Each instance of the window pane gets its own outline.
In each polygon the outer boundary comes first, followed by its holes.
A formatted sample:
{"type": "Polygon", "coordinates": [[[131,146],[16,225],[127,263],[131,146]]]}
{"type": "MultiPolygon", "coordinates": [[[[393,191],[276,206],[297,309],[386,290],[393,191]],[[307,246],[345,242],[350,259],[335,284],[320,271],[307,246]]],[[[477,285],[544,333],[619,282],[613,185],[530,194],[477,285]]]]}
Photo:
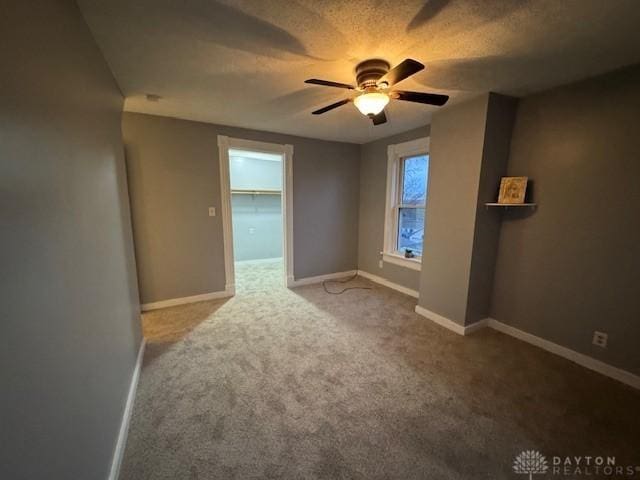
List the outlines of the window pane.
{"type": "Polygon", "coordinates": [[[426,201],[427,173],[428,163],[428,155],[422,155],[418,156],[405,158],[403,162],[402,189],[402,204],[409,205],[424,205],[426,201]]]}
{"type": "Polygon", "coordinates": [[[415,255],[422,255],[425,220],[425,208],[399,208],[399,215],[398,242],[398,251],[403,252],[407,249],[411,249],[415,255]]]}

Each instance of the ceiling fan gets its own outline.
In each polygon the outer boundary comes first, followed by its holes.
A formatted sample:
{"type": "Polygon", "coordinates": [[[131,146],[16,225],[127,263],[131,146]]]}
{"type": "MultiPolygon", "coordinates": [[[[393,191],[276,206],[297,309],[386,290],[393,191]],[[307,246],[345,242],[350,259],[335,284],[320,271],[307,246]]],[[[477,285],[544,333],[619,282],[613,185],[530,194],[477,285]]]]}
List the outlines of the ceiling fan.
{"type": "Polygon", "coordinates": [[[314,111],[311,114],[319,115],[351,102],[353,102],[360,112],[372,119],[374,125],[384,124],[387,120],[384,110],[390,99],[400,100],[431,105],[443,106],[450,98],[446,95],[398,90],[391,90],[395,85],[425,68],[423,64],[412,59],[406,59],[393,68],[385,60],[377,59],[370,59],[359,63],[356,67],[356,86],[348,84],[318,79],[307,79],[304,83],[353,90],[360,93],[355,97],[344,99],[314,111]]]}

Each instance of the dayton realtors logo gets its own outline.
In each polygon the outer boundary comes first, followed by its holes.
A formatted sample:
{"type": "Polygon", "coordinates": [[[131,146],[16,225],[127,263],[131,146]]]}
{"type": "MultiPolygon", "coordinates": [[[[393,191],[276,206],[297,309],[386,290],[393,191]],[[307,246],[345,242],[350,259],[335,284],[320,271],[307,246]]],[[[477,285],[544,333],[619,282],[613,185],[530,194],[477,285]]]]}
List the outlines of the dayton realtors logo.
{"type": "Polygon", "coordinates": [[[529,480],[532,480],[534,474],[543,474],[547,472],[548,468],[547,460],[540,452],[532,450],[527,451],[523,451],[515,458],[513,466],[514,472],[520,474],[529,474],[529,480]]]}
{"type": "Polygon", "coordinates": [[[550,467],[546,457],[536,450],[528,450],[522,452],[514,458],[513,471],[518,474],[528,474],[529,480],[533,480],[534,475],[549,474],[556,476],[576,477],[582,475],[587,476],[628,477],[640,476],[640,465],[618,465],[614,456],[552,456],[550,467]]]}

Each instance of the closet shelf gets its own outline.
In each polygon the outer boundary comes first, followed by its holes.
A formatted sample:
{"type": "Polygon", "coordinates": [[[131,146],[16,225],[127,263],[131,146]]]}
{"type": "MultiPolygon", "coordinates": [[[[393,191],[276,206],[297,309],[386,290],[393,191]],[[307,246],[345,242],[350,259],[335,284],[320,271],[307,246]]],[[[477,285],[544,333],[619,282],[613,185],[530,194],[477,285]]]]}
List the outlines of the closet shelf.
{"type": "Polygon", "coordinates": [[[280,195],[282,190],[266,189],[232,189],[231,192],[233,194],[257,195],[280,195]]]}
{"type": "Polygon", "coordinates": [[[535,203],[527,203],[515,204],[495,203],[486,203],[484,204],[486,208],[493,207],[509,208],[514,207],[518,208],[525,207],[532,208],[536,208],[537,204],[535,203]]]}

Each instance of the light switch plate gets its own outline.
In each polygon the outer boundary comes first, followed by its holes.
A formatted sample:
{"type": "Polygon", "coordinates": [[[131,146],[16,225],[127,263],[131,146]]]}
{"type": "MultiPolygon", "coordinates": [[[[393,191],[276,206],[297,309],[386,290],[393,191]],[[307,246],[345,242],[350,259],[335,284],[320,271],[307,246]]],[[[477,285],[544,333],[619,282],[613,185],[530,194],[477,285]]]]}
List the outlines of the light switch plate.
{"type": "Polygon", "coordinates": [[[215,207],[209,207],[208,212],[209,216],[214,217],[216,214],[215,207]]]}

